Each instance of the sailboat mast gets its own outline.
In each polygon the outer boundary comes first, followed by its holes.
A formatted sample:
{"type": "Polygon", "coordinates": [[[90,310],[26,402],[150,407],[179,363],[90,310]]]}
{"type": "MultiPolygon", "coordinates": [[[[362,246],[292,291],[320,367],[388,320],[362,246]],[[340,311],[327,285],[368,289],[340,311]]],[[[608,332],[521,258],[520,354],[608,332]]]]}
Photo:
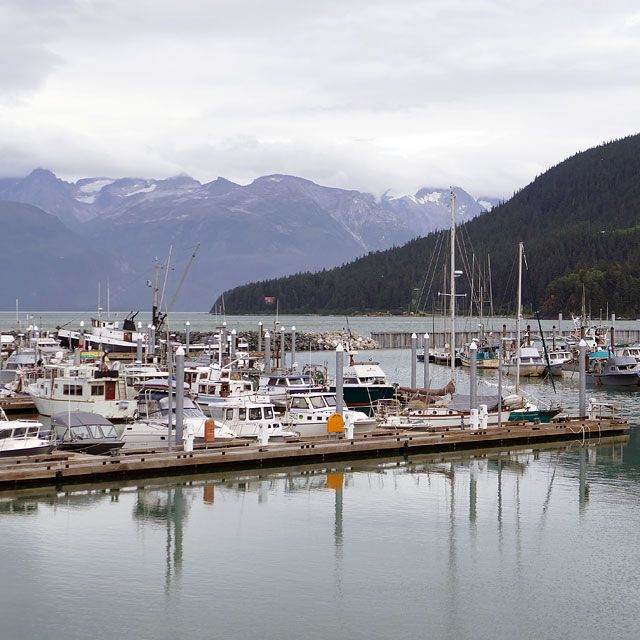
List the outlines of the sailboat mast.
{"type": "Polygon", "coordinates": [[[521,289],[522,279],[522,267],[523,247],[523,243],[519,242],[519,251],[518,280],[517,301],[516,334],[516,352],[517,356],[516,363],[516,385],[515,389],[517,394],[519,390],[520,368],[521,357],[520,356],[520,341],[521,321],[522,299],[521,300],[522,293],[521,289]]]}
{"type": "Polygon", "coordinates": [[[453,381],[455,378],[455,196],[451,189],[451,223],[450,240],[451,244],[450,249],[450,305],[451,327],[450,352],[451,378],[453,381]]]}

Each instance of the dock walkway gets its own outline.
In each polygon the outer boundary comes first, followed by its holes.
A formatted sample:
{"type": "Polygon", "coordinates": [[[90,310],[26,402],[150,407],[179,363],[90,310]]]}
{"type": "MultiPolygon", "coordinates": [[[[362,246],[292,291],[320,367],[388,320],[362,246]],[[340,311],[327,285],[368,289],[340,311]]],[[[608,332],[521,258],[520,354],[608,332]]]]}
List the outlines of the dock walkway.
{"type": "Polygon", "coordinates": [[[121,479],[145,476],[153,476],[212,471],[231,468],[250,469],[287,464],[303,464],[342,459],[399,455],[506,446],[539,442],[595,439],[621,434],[628,430],[628,423],[621,419],[590,420],[583,418],[568,418],[544,424],[511,423],[503,427],[477,430],[443,429],[420,433],[401,431],[383,431],[360,435],[352,440],[322,437],[297,440],[283,444],[259,445],[252,441],[235,441],[228,443],[212,443],[190,452],[179,450],[171,452],[151,449],[124,451],[115,456],[92,456],[58,453],[34,457],[0,459],[0,489],[13,489],[28,486],[94,481],[112,478],[121,479]]]}

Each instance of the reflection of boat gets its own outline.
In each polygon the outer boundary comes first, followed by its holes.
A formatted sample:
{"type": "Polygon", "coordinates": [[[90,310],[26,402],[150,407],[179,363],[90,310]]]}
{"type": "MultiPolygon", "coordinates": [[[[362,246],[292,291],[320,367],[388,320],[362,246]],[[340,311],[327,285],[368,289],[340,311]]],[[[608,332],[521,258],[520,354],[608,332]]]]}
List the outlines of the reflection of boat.
{"type": "Polygon", "coordinates": [[[62,450],[97,455],[101,455],[120,448],[124,445],[124,441],[110,421],[99,414],[83,411],[71,411],[56,414],[51,417],[51,429],[56,448],[62,450]]]}
{"type": "Polygon", "coordinates": [[[35,420],[8,420],[4,412],[0,407],[0,457],[26,456],[43,454],[51,452],[55,445],[49,440],[42,437],[40,431],[43,424],[35,420]]]}
{"type": "MultiPolygon", "coordinates": [[[[311,392],[306,394],[297,394],[291,397],[287,404],[287,409],[284,414],[283,421],[302,436],[316,436],[327,435],[327,422],[330,416],[336,412],[336,397],[334,392],[311,392]]],[[[353,423],[355,434],[373,431],[377,426],[377,421],[372,417],[361,411],[346,409],[342,412],[344,420],[353,423]]]]}
{"type": "Polygon", "coordinates": [[[591,371],[586,373],[586,383],[590,384],[610,386],[637,386],[639,383],[640,366],[634,357],[630,356],[614,356],[605,361],[599,360],[594,363],[591,371]]]}

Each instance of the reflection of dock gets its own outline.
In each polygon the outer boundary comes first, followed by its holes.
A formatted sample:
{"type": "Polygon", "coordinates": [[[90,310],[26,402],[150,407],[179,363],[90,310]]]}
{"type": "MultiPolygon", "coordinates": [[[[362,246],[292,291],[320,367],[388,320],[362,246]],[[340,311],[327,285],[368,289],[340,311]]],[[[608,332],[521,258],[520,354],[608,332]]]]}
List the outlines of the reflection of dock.
{"type": "Polygon", "coordinates": [[[288,464],[304,464],[334,460],[433,452],[454,451],[482,448],[495,448],[541,442],[595,439],[627,432],[629,426],[625,420],[611,419],[598,421],[575,418],[538,425],[515,423],[504,427],[476,430],[443,430],[424,433],[396,431],[365,434],[352,439],[320,439],[298,440],[284,444],[262,445],[247,441],[234,441],[228,444],[216,443],[211,448],[198,449],[192,452],[176,451],[171,452],[150,450],[124,451],[113,457],[57,455],[41,456],[19,459],[4,459],[0,461],[0,487],[8,488],[39,484],[59,484],[64,482],[165,475],[233,468],[243,469],[288,464]]]}

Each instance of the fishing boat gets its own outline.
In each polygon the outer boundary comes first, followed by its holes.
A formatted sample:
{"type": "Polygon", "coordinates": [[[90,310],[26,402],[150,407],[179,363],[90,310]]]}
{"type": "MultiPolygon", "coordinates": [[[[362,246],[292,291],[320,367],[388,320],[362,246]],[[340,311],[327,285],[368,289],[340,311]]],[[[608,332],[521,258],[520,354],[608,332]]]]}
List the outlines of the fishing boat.
{"type": "Polygon", "coordinates": [[[74,330],[63,327],[57,327],[57,337],[61,345],[71,350],[80,347],[84,349],[105,350],[116,352],[135,353],[137,349],[138,338],[145,344],[147,339],[146,332],[139,331],[135,322],[137,312],[128,315],[120,326],[119,321],[103,319],[100,313],[98,318],[91,318],[90,326],[86,330],[82,327],[74,330]]]}
{"type": "Polygon", "coordinates": [[[103,416],[95,413],[83,411],[66,411],[51,416],[51,426],[52,438],[56,448],[60,450],[95,455],[101,455],[116,451],[124,445],[124,440],[110,421],[103,416]]]}

